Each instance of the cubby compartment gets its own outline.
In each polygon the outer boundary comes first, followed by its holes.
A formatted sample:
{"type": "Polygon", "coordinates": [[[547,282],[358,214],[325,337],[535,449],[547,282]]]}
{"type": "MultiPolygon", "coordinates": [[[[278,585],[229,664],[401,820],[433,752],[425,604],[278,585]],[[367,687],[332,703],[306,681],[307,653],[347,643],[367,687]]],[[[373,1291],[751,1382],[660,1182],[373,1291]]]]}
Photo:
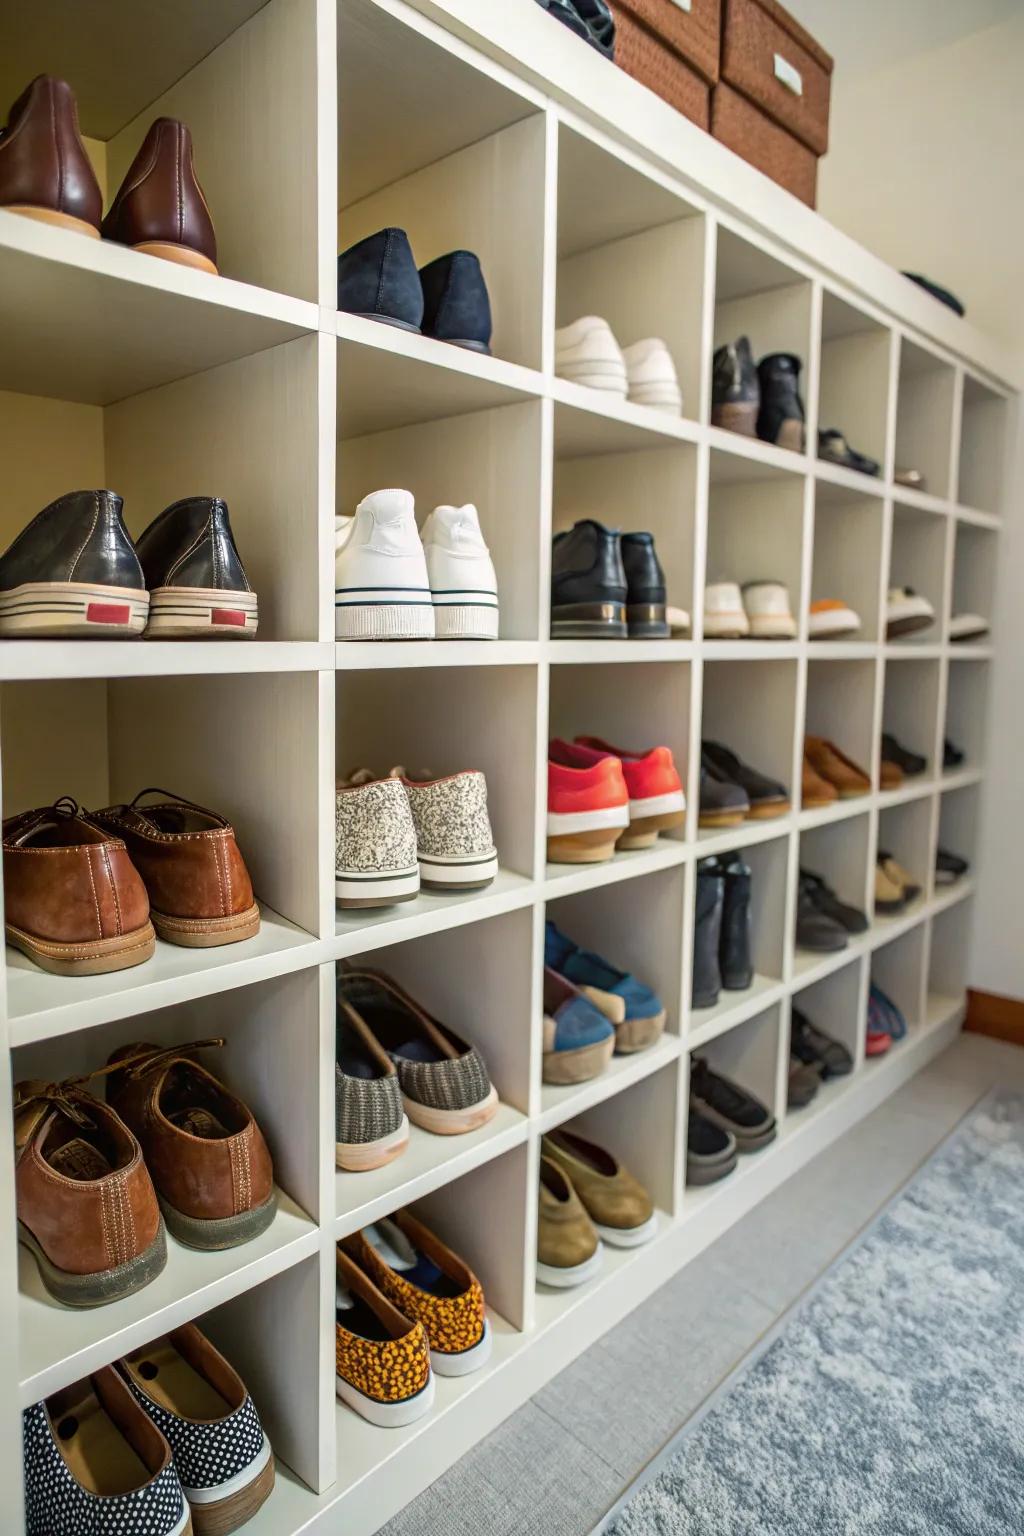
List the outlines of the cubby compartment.
{"type": "MultiPolygon", "coordinates": [[[[107,487],[122,496],[127,530],[136,539],[167,506],[190,496],[216,495],[228,502],[232,527],[250,586],[259,598],[259,625],[255,639],[236,643],[257,646],[266,641],[320,639],[317,438],[319,339],[310,335],[138,393],[131,391],[106,406],[26,394],[0,394],[0,453],[8,467],[0,546],[6,547],[46,505],[73,490],[107,487]]],[[[226,653],[211,663],[221,669],[231,656],[226,653]]],[[[144,641],[140,643],[136,670],[142,667],[144,641]]]]}
{"type": "Polygon", "coordinates": [[[317,676],[284,673],[223,676],[121,678],[5,684],[0,695],[0,726],[3,743],[3,807],[5,816],[50,803],[69,793],[89,810],[128,801],[153,784],[220,813],[232,823],[262,911],[260,933],[242,942],[199,949],[157,942],[154,958],[130,969],[92,976],[51,976],[18,951],[7,948],[7,1012],[29,1039],[80,1025],[83,1007],[90,1023],[125,1017],[166,1000],[169,986],[174,999],[217,991],[241,981],[303,965],[305,948],[320,930],[323,869],[320,862],[317,676]]]}
{"type": "MultiPolygon", "coordinates": [[[[577,521],[591,518],[624,532],[650,532],[654,536],[656,552],[665,574],[667,602],[693,615],[696,600],[693,559],[696,491],[696,448],[683,444],[676,446],[656,446],[622,452],[559,456],[554,466],[553,533],[569,530],[577,521]]],[[[558,423],[562,414],[580,415],[560,406],[556,420],[556,452],[558,423]]],[[[600,654],[600,644],[594,645],[595,654],[600,654]]]]}
{"type": "MultiPolygon", "coordinates": [[[[821,345],[818,422],[820,431],[839,430],[851,449],[875,462],[877,475],[886,474],[890,366],[894,335],[888,327],[827,289],[822,296],[821,345]]],[[[828,463],[818,441],[818,457],[828,463]]]]}
{"type": "MultiPolygon", "coordinates": [[[[895,790],[896,794],[922,787],[935,778],[937,754],[941,750],[937,741],[940,664],[939,660],[925,660],[902,654],[885,663],[883,706],[883,733],[891,735],[901,747],[926,759],[927,765],[922,773],[904,777],[902,785],[895,790]]],[[[883,745],[880,756],[886,756],[883,745]]]]}
{"type": "Polygon", "coordinates": [[[894,473],[898,480],[904,473],[916,471],[920,479],[913,488],[940,499],[951,495],[951,445],[954,440],[954,411],[956,396],[956,376],[954,367],[926,348],[903,337],[900,349],[898,382],[894,473]]]}
{"type": "Polygon", "coordinates": [[[965,372],[963,386],[958,490],[956,498],[960,505],[995,514],[1002,513],[1006,504],[1007,477],[1009,470],[1008,439],[1012,407],[1007,395],[965,372]]]}
{"type": "MultiPolygon", "coordinates": [[[[492,307],[492,356],[536,368],[541,367],[544,253],[545,118],[527,100],[472,65],[460,52],[411,29],[367,0],[339,6],[338,32],[339,180],[338,252],[387,227],[406,231],[419,269],[448,252],[467,249],[479,256],[492,307]]],[[[320,301],[333,307],[337,290],[320,301]]],[[[417,340],[405,333],[413,351],[417,340]]]]}
{"type": "Polygon", "coordinates": [[[946,911],[940,912],[932,919],[926,1003],[926,1023],[936,1023],[963,1005],[968,981],[968,968],[972,921],[971,903],[959,903],[946,911]]]}
{"type": "Polygon", "coordinates": [[[874,950],[870,962],[870,983],[894,1003],[906,1021],[908,1032],[903,1041],[894,1039],[891,1049],[898,1051],[902,1043],[921,1027],[924,1015],[925,976],[924,971],[928,932],[927,925],[922,923],[874,950]]]}
{"type": "Polygon", "coordinates": [[[959,644],[953,624],[959,617],[971,615],[981,620],[981,626],[971,626],[972,633],[965,632],[962,644],[990,644],[990,626],[993,619],[995,592],[999,558],[999,535],[996,531],[979,527],[964,521],[957,521],[955,527],[950,640],[959,644]]]}
{"type": "Polygon", "coordinates": [[[961,659],[953,656],[948,665],[944,738],[965,755],[958,769],[971,770],[982,768],[985,764],[987,752],[987,727],[990,678],[989,665],[985,660],[961,659]]]}
{"type": "MultiPolygon", "coordinates": [[[[707,660],[703,672],[701,739],[721,742],[757,770],[781,782],[788,789],[791,803],[795,803],[794,756],[797,668],[795,661],[770,659],[770,648],[764,660],[707,660]]],[[[713,829],[703,829],[698,836],[703,842],[720,834],[713,829]]]]}
{"type": "MultiPolygon", "coordinates": [[[[350,516],[363,498],[382,487],[399,486],[413,492],[418,522],[421,528],[435,506],[473,504],[477,507],[481,530],[491,552],[498,584],[499,639],[537,640],[540,620],[541,512],[543,469],[541,406],[535,401],[486,409],[346,439],[340,446],[337,485],[337,512],[350,516]]],[[[342,647],[338,664],[345,665],[347,645],[342,647]]],[[[438,641],[443,649],[451,642],[438,641]]]]}
{"type": "Polygon", "coordinates": [[[813,659],[808,662],[805,714],[805,734],[826,739],[871,779],[873,786],[877,781],[875,725],[876,662],[867,660],[847,660],[813,659]]]}
{"type": "Polygon", "coordinates": [[[856,1072],[863,1061],[863,1046],[866,979],[866,959],[859,957],[793,993],[790,1014],[790,1041],[795,1027],[794,1014],[798,1012],[815,1028],[843,1046],[854,1063],[850,1074],[824,1077],[816,1095],[809,1105],[796,1109],[789,1107],[784,1131],[797,1130],[820,1113],[827,1112],[837,1097],[853,1084],[856,1072]]]}
{"type": "Polygon", "coordinates": [[[859,628],[853,633],[809,632],[812,645],[831,643],[878,643],[884,636],[884,592],[882,570],[884,531],[884,511],[881,499],[821,479],[816,484],[810,601],[840,601],[859,618],[859,628]]]}
{"type": "MultiPolygon", "coordinates": [[[[605,664],[559,663],[550,668],[548,738],[572,742],[576,736],[591,736],[627,752],[644,753],[657,746],[669,747],[685,791],[687,775],[691,680],[688,662],[617,662],[605,664]]],[[[658,833],[656,846],[683,838],[683,825],[658,833]]],[[[567,866],[550,864],[548,873],[564,872],[567,866]]]]}
{"type": "Polygon", "coordinates": [[[706,224],[699,212],[669,187],[635,168],[629,159],[562,124],[558,136],[558,223],[555,325],[561,329],[588,314],[606,319],[621,348],[652,337],[663,340],[672,356],[683,398],[682,415],[696,419],[700,415],[701,369],[700,345],[706,224]]]}
{"type": "Polygon", "coordinates": [[[945,792],[941,795],[939,803],[938,848],[956,857],[967,861],[968,868],[956,876],[951,872],[941,880],[937,869],[935,875],[935,894],[938,898],[954,892],[972,879],[977,854],[981,807],[979,786],[975,785],[945,792]]]}
{"type": "Polygon", "coordinates": [[[932,798],[925,798],[884,808],[879,814],[876,851],[878,860],[884,855],[893,858],[915,886],[919,887],[918,894],[902,904],[897,910],[883,911],[876,901],[874,905],[874,924],[878,926],[901,921],[929,899],[932,889],[934,850],[934,802],[932,798]]]}
{"type": "Polygon", "coordinates": [[[810,386],[812,290],[810,281],[772,254],[720,223],[717,238],[714,328],[714,349],[748,336],[756,364],[769,354],[780,352],[796,354],[802,364],[800,387],[805,402],[811,398],[810,386]]]}
{"type": "MultiPolygon", "coordinates": [[[[781,1116],[784,1108],[781,1093],[782,1040],[780,1006],[775,1004],[748,1018],[691,1051],[691,1060],[704,1059],[713,1071],[733,1081],[741,1088],[754,1095],[776,1116],[781,1116]]],[[[750,1166],[746,1157],[740,1159],[740,1167],[750,1166]]]]}
{"type": "Polygon", "coordinates": [[[891,545],[887,586],[890,590],[905,587],[926,600],[931,609],[931,615],[914,616],[914,622],[920,621],[920,627],[899,630],[900,616],[887,609],[886,639],[901,646],[934,645],[944,638],[946,631],[946,595],[947,545],[952,536],[951,520],[897,500],[893,510],[891,545]]]}
{"type": "MultiPolygon", "coordinates": [[[[725,877],[718,956],[721,981],[717,999],[711,1006],[693,1007],[688,1038],[692,1049],[732,1028],[735,1022],[756,1012],[763,996],[779,987],[784,971],[789,840],[781,837],[718,855],[715,866],[703,866],[725,877]],[[729,919],[745,882],[745,868],[750,871],[749,950],[753,973],[750,985],[744,988],[727,987],[725,961],[730,958],[735,965],[736,951],[729,936],[734,928],[729,919]]],[[[695,922],[693,967],[697,965],[697,954],[707,954],[707,936],[695,922]]],[[[703,865],[697,865],[699,879],[703,865]]]]}
{"type": "MultiPolygon", "coordinates": [[[[712,448],[710,456],[706,558],[706,584],[732,580],[741,584],[760,581],[781,581],[787,588],[792,616],[799,631],[805,597],[802,588],[802,557],[806,479],[801,475],[712,448]]],[[[705,616],[704,631],[712,656],[715,640],[705,616]]]]}
{"type": "MultiPolygon", "coordinates": [[[[870,818],[866,812],[801,832],[799,847],[799,873],[819,876],[840,901],[868,917],[871,910],[874,872],[870,865],[870,818]]],[[[814,950],[801,945],[798,917],[794,934],[795,946],[793,969],[796,980],[841,966],[849,948],[858,944],[859,935],[849,935],[847,946],[837,951],[814,950]]]]}

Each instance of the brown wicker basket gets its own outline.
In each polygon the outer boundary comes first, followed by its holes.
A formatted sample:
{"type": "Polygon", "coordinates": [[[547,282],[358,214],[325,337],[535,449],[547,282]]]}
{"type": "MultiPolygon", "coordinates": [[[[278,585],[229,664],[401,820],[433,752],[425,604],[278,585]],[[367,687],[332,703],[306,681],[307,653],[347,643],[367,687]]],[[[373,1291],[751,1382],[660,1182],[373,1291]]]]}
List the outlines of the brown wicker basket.
{"type": "Polygon", "coordinates": [[[673,0],[608,0],[616,21],[616,61],[625,71],[649,87],[680,112],[706,130],[710,124],[709,88],[718,78],[720,39],[720,0],[692,0],[689,12],[673,0]]]}
{"type": "Polygon", "coordinates": [[[713,136],[811,207],[816,207],[817,155],[796,137],[775,122],[750,101],[723,81],[718,84],[712,94],[711,129],[713,136]]]}
{"type": "Polygon", "coordinates": [[[832,58],[775,0],[725,0],[721,69],[721,78],[819,156],[827,152],[832,58]]]}

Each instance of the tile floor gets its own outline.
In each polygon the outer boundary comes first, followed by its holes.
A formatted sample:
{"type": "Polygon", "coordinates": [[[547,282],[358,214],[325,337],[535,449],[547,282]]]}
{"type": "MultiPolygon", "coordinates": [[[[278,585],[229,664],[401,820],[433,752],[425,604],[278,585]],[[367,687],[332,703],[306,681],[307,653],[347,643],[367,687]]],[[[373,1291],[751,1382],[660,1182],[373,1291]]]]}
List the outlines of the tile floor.
{"type": "Polygon", "coordinates": [[[623,1490],[766,1331],[919,1167],[968,1110],[995,1084],[1024,1087],[1024,1050],[974,1035],[963,1035],[950,1049],[739,1223],[562,1373],[383,1528],[378,1536],[550,1536],[586,1536],[623,1490]]]}

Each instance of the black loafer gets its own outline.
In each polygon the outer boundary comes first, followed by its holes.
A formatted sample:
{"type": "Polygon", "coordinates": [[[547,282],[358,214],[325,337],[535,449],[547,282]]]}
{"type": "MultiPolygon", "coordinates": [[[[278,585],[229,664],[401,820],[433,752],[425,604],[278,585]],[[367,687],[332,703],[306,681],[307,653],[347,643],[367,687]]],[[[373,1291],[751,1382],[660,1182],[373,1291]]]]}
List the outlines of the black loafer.
{"type": "Polygon", "coordinates": [[[748,815],[750,808],[749,797],[743,788],[718,776],[707,768],[702,760],[700,787],[699,825],[708,828],[726,827],[740,824],[748,815]]]}
{"type": "Polygon", "coordinates": [[[705,1118],[734,1137],[739,1153],[753,1152],[767,1146],[776,1137],[776,1122],[769,1109],[759,1099],[730,1080],[714,1072],[703,1058],[692,1057],[690,1074],[690,1101],[705,1118]]]}
{"type": "Polygon", "coordinates": [[[667,638],[671,633],[666,617],[666,589],[664,573],[657,556],[653,535],[646,532],[622,533],[620,543],[621,555],[627,583],[627,619],[628,633],[631,638],[667,638]]]}
{"type": "Polygon", "coordinates": [[[867,931],[869,924],[865,912],[841,901],[820,875],[801,869],[799,873],[801,886],[805,888],[809,897],[819,912],[838,924],[850,934],[859,934],[867,931]]]}
{"type": "Polygon", "coordinates": [[[818,1066],[824,1079],[847,1075],[853,1070],[853,1059],[846,1047],[816,1027],[800,1010],[793,1008],[791,1015],[791,1053],[805,1064],[818,1066]]]}
{"type": "Polygon", "coordinates": [[[823,429],[818,433],[818,455],[820,459],[870,476],[879,476],[880,466],[878,462],[854,449],[847,441],[843,433],[836,429],[823,429]]]}
{"type": "Polygon", "coordinates": [[[808,882],[802,879],[799,883],[796,922],[796,943],[799,948],[815,953],[835,953],[847,947],[849,942],[847,930],[837,921],[820,910],[808,882]]]}
{"type": "Polygon", "coordinates": [[[705,1116],[691,1103],[688,1117],[687,1140],[687,1184],[697,1186],[711,1184],[728,1176],[737,1167],[738,1155],[735,1137],[705,1116]]]}
{"type": "Polygon", "coordinates": [[[948,885],[954,883],[968,872],[970,866],[967,860],[939,846],[936,853],[935,874],[935,883],[941,885],[948,885]]]}
{"type": "Polygon", "coordinates": [[[621,535],[592,519],[583,519],[570,530],[554,536],[552,550],[551,603],[551,638],[627,638],[627,581],[621,551],[621,535]]]}
{"type": "Polygon", "coordinates": [[[146,638],[169,639],[205,637],[245,639],[254,637],[258,626],[258,599],[249,584],[233,536],[226,501],[216,497],[194,496],[172,503],[149,526],[137,541],[138,554],[150,593],[150,610],[146,638]]]}
{"type": "Polygon", "coordinates": [[[719,779],[739,786],[747,795],[750,808],[748,813],[751,819],[769,819],[786,814],[790,809],[790,801],[785,786],[746,764],[734,753],[721,744],[713,741],[703,741],[702,746],[702,767],[706,766],[709,772],[719,779]]]}
{"type": "Polygon", "coordinates": [[[883,733],[881,740],[881,756],[883,760],[894,763],[908,776],[917,776],[927,769],[927,758],[905,748],[890,733],[883,733]]]}
{"type": "Polygon", "coordinates": [[[947,738],[944,740],[943,759],[943,770],[950,770],[961,767],[965,760],[965,752],[959,748],[947,738]]]}

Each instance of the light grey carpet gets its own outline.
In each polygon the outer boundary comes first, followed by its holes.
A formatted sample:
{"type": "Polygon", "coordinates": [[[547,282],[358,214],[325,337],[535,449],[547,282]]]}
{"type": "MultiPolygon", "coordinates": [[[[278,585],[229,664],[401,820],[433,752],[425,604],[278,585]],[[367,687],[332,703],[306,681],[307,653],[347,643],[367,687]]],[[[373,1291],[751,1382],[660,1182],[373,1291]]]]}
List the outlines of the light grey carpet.
{"type": "Polygon", "coordinates": [[[642,1486],[607,1529],[616,1536],[1020,1536],[1024,1528],[1024,1097],[1004,1095],[989,1097],[935,1155],[851,1252],[822,1281],[758,1360],[717,1396],[652,1482],[642,1486]]]}

